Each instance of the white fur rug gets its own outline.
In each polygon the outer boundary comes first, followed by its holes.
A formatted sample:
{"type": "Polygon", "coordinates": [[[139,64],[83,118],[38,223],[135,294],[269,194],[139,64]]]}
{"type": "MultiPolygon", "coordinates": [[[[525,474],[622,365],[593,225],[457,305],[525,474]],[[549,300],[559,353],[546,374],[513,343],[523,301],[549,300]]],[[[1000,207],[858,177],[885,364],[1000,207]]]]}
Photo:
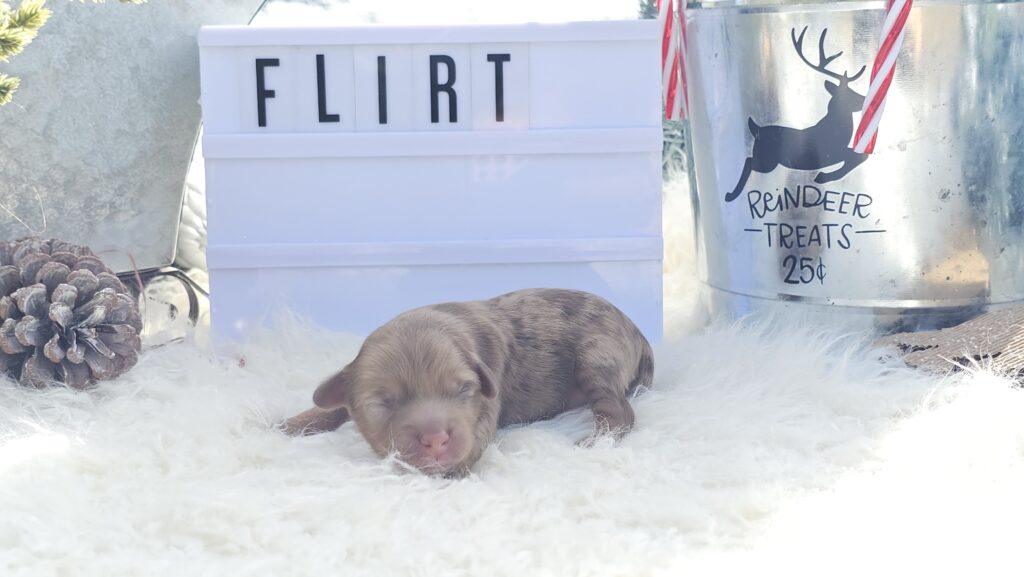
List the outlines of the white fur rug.
{"type": "Polygon", "coordinates": [[[696,308],[685,194],[671,186],[667,200],[669,341],[657,349],[655,388],[634,402],[639,426],[621,445],[581,449],[572,444],[592,426],[587,412],[504,432],[467,480],[443,481],[404,472],[376,458],[350,424],[331,434],[292,440],[269,429],[275,420],[308,407],[314,384],[353,356],[358,340],[315,330],[294,319],[260,335],[244,350],[245,366],[213,360],[199,333],[193,342],[150,350],[127,376],[89,393],[26,390],[0,382],[0,576],[50,576],[437,576],[854,575],[1017,575],[1024,504],[1024,393],[985,371],[941,380],[881,360],[864,337],[790,325],[780,319],[704,328],[696,308]]]}

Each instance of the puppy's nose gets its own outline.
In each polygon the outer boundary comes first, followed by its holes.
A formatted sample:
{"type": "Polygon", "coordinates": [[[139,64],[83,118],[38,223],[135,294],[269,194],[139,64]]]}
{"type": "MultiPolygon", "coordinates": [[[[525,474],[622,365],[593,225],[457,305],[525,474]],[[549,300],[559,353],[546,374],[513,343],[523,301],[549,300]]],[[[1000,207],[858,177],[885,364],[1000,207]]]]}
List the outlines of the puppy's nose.
{"type": "Polygon", "coordinates": [[[437,455],[444,451],[449,441],[449,434],[443,430],[426,433],[421,433],[419,437],[420,442],[426,453],[433,455],[437,455]]]}

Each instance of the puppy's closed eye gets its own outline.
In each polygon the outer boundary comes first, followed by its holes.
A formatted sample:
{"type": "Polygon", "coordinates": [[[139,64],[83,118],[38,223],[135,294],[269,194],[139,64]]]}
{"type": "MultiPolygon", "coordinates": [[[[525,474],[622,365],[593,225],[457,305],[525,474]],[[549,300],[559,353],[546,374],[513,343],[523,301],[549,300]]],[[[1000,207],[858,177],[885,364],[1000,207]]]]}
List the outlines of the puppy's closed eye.
{"type": "Polygon", "coordinates": [[[373,397],[363,402],[360,408],[367,413],[382,416],[392,413],[399,407],[399,400],[394,397],[373,397]]]}
{"type": "Polygon", "coordinates": [[[459,389],[455,397],[460,400],[468,400],[472,398],[474,394],[474,388],[473,384],[468,382],[462,384],[459,389]]]}

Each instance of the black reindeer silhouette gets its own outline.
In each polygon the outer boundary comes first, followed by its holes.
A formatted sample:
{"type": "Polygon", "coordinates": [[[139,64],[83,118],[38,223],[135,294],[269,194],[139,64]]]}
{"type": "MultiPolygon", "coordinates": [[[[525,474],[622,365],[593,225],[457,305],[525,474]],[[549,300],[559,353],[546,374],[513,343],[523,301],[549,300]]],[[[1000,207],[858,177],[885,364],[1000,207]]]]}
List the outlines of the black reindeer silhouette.
{"type": "Polygon", "coordinates": [[[813,69],[839,82],[824,81],[825,88],[831,96],[825,116],[815,125],[802,129],[771,125],[759,126],[752,118],[748,118],[748,127],[754,139],[752,154],[746,159],[738,184],[733,191],[725,196],[726,202],[731,202],[737,198],[746,184],[751,172],[768,173],[780,165],[796,170],[818,170],[842,162],[842,166],[831,172],[819,172],[813,180],[820,184],[840,179],[867,159],[867,155],[856,153],[849,145],[854,130],[853,113],[861,109],[865,97],[852,90],[848,85],[864,74],[865,65],[853,77],[827,70],[828,64],[842,55],[842,51],[827,57],[824,48],[827,29],[823,30],[819,43],[819,62],[815,66],[803,55],[803,40],[808,27],[804,27],[798,38],[794,29],[790,30],[794,47],[801,60],[813,69]]]}

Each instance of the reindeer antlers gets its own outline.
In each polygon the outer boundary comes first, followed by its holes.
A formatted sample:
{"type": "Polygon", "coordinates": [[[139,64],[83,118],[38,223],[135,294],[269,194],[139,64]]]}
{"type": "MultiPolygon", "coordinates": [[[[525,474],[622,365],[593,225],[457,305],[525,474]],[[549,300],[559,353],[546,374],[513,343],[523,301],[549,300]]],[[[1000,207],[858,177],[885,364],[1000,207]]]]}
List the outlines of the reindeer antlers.
{"type": "Polygon", "coordinates": [[[802,44],[808,27],[805,25],[798,38],[796,34],[795,28],[791,29],[791,36],[794,47],[801,59],[809,66],[813,69],[829,77],[840,81],[845,84],[857,80],[863,73],[866,69],[866,65],[861,68],[853,77],[849,76],[844,72],[842,75],[828,70],[826,66],[844,53],[841,51],[831,56],[826,56],[824,44],[827,33],[827,28],[823,30],[819,42],[819,63],[816,65],[812,64],[804,55],[802,49],[802,44]]]}

